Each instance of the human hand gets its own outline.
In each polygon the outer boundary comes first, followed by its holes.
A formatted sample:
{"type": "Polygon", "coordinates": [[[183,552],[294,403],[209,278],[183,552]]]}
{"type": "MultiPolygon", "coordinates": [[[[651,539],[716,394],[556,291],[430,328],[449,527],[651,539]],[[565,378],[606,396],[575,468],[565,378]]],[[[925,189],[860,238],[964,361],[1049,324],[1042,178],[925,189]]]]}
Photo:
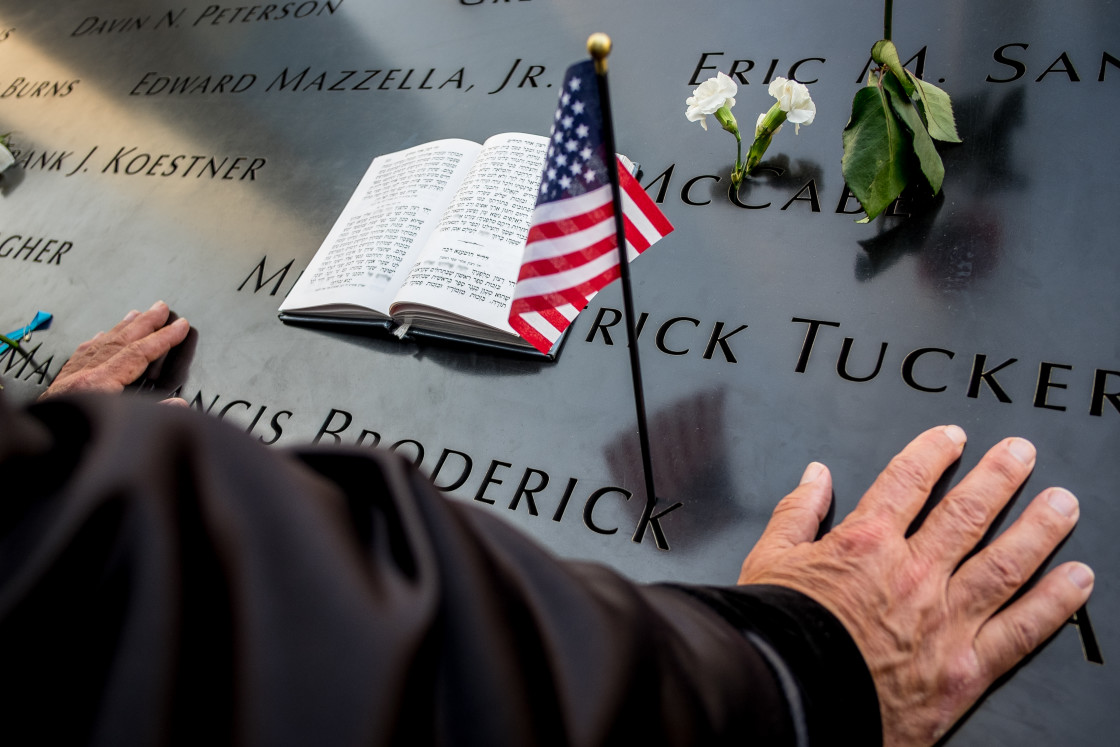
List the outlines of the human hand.
{"type": "Polygon", "coordinates": [[[1087,565],[1071,561],[1052,570],[1017,600],[1001,610],[1078,522],[1078,501],[1064,489],[1049,488],[1036,497],[1007,531],[962,563],[1034,467],[1036,449],[1026,440],[1011,437],[994,446],[968,475],[935,506],[917,531],[908,538],[904,534],[922,508],[939,477],[962,453],[966,434],[957,426],[942,426],[922,433],[888,464],[851,514],[818,542],[814,539],[831,503],[831,477],[824,465],[810,463],[798,488],[779,502],[763,535],[742,566],[739,584],[776,584],[802,591],[830,610],[850,631],[872,674],[879,699],[885,745],[928,745],[938,740],[997,679],[1054,633],[1089,598],[1095,577],[1087,565]]]}
{"type": "MultiPolygon", "coordinates": [[[[78,347],[40,399],[78,392],[97,392],[118,393],[144,373],[148,366],[184,340],[189,330],[189,323],[182,317],[166,325],[171,310],[160,300],[145,312],[131,311],[109,332],[101,332],[78,347]]],[[[168,404],[187,404],[181,400],[169,399],[168,404]]]]}

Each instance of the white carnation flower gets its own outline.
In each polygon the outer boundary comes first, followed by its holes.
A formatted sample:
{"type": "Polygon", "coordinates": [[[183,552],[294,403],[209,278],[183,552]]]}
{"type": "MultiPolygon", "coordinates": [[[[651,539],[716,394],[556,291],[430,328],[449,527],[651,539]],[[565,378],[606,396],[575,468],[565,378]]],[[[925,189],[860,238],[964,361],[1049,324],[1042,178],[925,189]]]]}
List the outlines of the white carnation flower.
{"type": "Polygon", "coordinates": [[[795,124],[795,133],[801,124],[811,124],[815,118],[816,108],[805,85],[782,77],[777,77],[770,84],[768,90],[770,95],[776,98],[782,111],[786,113],[787,121],[795,124]]]}
{"type": "Polygon", "coordinates": [[[737,87],[734,81],[726,74],[719,72],[716,77],[710,78],[702,83],[694,90],[693,95],[686,100],[686,118],[690,121],[699,121],[704,129],[707,131],[706,116],[715,112],[725,106],[729,108],[735,105],[734,97],[737,92],[737,87]]]}

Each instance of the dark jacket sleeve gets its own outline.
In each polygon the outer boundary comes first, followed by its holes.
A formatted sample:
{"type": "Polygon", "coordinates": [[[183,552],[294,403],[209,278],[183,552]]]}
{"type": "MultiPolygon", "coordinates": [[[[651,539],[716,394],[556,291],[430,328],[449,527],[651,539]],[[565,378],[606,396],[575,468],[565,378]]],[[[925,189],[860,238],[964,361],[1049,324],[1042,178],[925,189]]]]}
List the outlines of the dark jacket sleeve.
{"type": "Polygon", "coordinates": [[[869,674],[850,637],[828,612],[802,594],[774,587],[715,588],[635,585],[599,565],[558,561],[490,514],[444,497],[404,461],[375,450],[270,451],[243,434],[196,413],[116,397],[42,403],[21,414],[0,408],[0,726],[7,735],[29,735],[29,743],[322,745],[395,744],[876,744],[879,740],[878,708],[869,674]]]}

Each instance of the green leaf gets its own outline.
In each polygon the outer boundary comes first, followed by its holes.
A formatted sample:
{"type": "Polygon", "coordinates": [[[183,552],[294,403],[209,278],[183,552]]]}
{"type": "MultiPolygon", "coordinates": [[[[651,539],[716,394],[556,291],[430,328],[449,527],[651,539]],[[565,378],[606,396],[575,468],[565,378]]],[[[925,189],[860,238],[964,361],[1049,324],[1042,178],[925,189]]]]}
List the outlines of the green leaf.
{"type": "Polygon", "coordinates": [[[853,100],[851,117],[843,133],[843,146],[842,171],[847,183],[867,213],[867,220],[872,220],[890,205],[908,184],[909,149],[908,144],[894,113],[887,102],[885,93],[877,86],[868,86],[857,92],[853,100]]]}
{"type": "Polygon", "coordinates": [[[890,106],[910,136],[910,149],[917,158],[921,170],[934,196],[939,192],[944,178],[945,172],[942,161],[920,115],[909,97],[905,95],[900,86],[892,79],[884,77],[882,87],[887,93],[890,106]]]}
{"type": "Polygon", "coordinates": [[[891,41],[883,39],[877,42],[872,49],[872,59],[882,65],[886,66],[901,84],[906,92],[907,96],[912,96],[915,91],[915,84],[910,80],[909,73],[904,68],[896,48],[891,41]]]}
{"type": "Polygon", "coordinates": [[[961,143],[957,130],[950,97],[945,91],[932,84],[923,81],[906,70],[908,75],[915,85],[918,96],[918,105],[925,121],[930,135],[934,139],[946,142],[961,143]]]}

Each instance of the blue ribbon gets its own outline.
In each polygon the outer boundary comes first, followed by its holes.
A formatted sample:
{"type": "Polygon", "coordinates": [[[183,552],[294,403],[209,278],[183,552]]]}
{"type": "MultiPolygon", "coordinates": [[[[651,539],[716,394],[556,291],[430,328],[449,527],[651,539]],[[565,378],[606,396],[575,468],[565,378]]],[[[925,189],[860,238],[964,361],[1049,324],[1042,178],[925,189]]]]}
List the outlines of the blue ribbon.
{"type": "MultiPolygon", "coordinates": [[[[48,312],[38,311],[35,317],[29,324],[6,335],[10,339],[18,343],[35,330],[46,324],[52,319],[52,315],[48,312]]],[[[0,355],[8,351],[9,345],[0,342],[0,355]]]]}

